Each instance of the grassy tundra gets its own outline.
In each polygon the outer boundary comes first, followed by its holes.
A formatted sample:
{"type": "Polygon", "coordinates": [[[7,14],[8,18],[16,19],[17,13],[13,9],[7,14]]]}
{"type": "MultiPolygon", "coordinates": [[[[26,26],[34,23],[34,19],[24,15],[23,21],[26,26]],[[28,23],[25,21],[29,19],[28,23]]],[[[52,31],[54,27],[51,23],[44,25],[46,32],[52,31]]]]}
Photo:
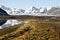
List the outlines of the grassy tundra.
{"type": "Polygon", "coordinates": [[[20,19],[17,20],[27,21],[29,23],[25,24],[22,24],[16,25],[2,29],[0,29],[0,40],[60,40],[60,20],[47,19],[41,18],[36,18],[34,17],[30,18],[32,17],[28,18],[28,17],[24,19],[23,17],[20,19]]]}

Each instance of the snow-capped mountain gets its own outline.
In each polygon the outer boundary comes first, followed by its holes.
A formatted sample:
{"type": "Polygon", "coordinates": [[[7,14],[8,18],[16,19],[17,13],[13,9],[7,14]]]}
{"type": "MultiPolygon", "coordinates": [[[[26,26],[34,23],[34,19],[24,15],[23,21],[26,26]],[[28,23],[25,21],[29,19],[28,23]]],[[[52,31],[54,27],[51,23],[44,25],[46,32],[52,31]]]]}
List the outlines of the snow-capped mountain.
{"type": "Polygon", "coordinates": [[[33,6],[34,7],[32,7],[25,11],[27,13],[39,13],[39,10],[41,10],[37,8],[33,6]]]}
{"type": "Polygon", "coordinates": [[[40,7],[40,11],[38,12],[42,13],[46,13],[47,12],[47,8],[45,7],[40,7]]]}
{"type": "Polygon", "coordinates": [[[28,9],[29,10],[25,10],[18,8],[8,8],[4,6],[0,6],[0,8],[4,10],[10,15],[28,15],[26,14],[31,15],[35,15],[36,12],[36,14],[43,13],[47,12],[47,8],[43,8],[43,7],[38,8],[34,7],[34,6],[28,9]]]}
{"type": "Polygon", "coordinates": [[[8,14],[13,15],[19,15],[28,13],[32,14],[33,13],[43,13],[47,12],[47,8],[43,7],[38,8],[34,7],[34,6],[28,9],[29,10],[25,10],[18,8],[8,8],[2,5],[1,4],[0,8],[6,11],[8,14]]]}
{"type": "Polygon", "coordinates": [[[47,12],[47,8],[43,7],[37,8],[33,6],[34,7],[32,7],[27,10],[26,9],[26,13],[43,13],[47,12]]]}
{"type": "Polygon", "coordinates": [[[0,8],[4,10],[10,15],[26,15],[39,16],[52,16],[50,15],[55,16],[53,15],[57,16],[55,15],[60,15],[60,8],[58,7],[42,7],[38,8],[34,7],[34,6],[26,10],[18,8],[8,8],[4,6],[0,6],[0,8]]]}
{"type": "Polygon", "coordinates": [[[49,15],[53,15],[60,16],[60,8],[58,7],[53,7],[46,13],[49,15]]]}
{"type": "Polygon", "coordinates": [[[13,15],[19,15],[25,12],[25,10],[17,8],[11,8],[11,10],[7,11],[8,14],[13,15]]]}
{"type": "Polygon", "coordinates": [[[25,12],[25,10],[17,8],[9,8],[2,5],[1,4],[0,8],[4,10],[10,15],[19,15],[25,12]]]}

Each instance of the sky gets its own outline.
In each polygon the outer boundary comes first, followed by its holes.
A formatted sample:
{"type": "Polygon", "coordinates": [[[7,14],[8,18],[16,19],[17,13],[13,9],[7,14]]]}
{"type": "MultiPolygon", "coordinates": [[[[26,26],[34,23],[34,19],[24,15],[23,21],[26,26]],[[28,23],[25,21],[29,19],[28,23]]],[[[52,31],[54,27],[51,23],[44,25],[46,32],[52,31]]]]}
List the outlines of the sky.
{"type": "Polygon", "coordinates": [[[27,9],[33,6],[37,7],[37,8],[41,6],[45,6],[49,7],[56,6],[60,6],[60,0],[0,0],[0,5],[3,5],[10,8],[16,8],[27,9]]]}

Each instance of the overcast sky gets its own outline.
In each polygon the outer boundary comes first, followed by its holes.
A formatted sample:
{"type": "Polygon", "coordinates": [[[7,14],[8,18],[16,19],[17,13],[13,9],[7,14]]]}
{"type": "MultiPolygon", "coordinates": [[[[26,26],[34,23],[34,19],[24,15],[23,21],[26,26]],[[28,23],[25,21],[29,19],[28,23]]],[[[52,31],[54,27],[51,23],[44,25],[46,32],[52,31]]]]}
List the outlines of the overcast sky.
{"type": "Polygon", "coordinates": [[[37,8],[41,6],[60,6],[60,0],[0,0],[0,5],[3,5],[7,7],[14,8],[14,7],[18,8],[27,9],[33,6],[37,7],[37,8]]]}

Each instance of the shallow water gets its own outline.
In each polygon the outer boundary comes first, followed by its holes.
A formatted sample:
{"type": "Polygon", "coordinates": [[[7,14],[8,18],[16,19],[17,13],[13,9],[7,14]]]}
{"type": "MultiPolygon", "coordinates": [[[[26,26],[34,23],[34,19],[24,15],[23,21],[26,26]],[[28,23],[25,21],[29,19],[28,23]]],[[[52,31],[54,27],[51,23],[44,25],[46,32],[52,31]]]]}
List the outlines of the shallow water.
{"type": "Polygon", "coordinates": [[[7,20],[4,24],[0,25],[0,29],[5,28],[11,26],[18,25],[16,24],[21,24],[28,23],[26,21],[22,21],[16,20],[7,20]]]}

